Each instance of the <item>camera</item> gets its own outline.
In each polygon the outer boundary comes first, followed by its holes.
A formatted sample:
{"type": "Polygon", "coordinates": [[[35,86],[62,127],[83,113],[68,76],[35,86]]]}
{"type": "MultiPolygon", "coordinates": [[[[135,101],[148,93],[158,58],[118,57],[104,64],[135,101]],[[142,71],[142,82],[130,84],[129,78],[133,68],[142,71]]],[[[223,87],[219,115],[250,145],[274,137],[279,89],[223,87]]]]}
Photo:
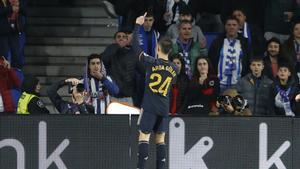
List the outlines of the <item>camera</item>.
{"type": "Polygon", "coordinates": [[[236,110],[240,111],[246,109],[244,108],[248,108],[248,101],[241,96],[242,95],[239,95],[235,96],[232,100],[232,104],[236,110]]]}
{"type": "Polygon", "coordinates": [[[224,104],[229,105],[231,102],[232,98],[230,96],[226,95],[222,95],[218,97],[217,100],[220,104],[224,104]]]}
{"type": "MultiPolygon", "coordinates": [[[[85,90],[84,85],[83,83],[80,83],[75,86],[76,87],[76,91],[79,92],[79,93],[84,91],[85,90]]],[[[73,87],[75,87],[71,84],[73,83],[68,83],[69,90],[68,91],[70,95],[73,91],[73,87]]]]}

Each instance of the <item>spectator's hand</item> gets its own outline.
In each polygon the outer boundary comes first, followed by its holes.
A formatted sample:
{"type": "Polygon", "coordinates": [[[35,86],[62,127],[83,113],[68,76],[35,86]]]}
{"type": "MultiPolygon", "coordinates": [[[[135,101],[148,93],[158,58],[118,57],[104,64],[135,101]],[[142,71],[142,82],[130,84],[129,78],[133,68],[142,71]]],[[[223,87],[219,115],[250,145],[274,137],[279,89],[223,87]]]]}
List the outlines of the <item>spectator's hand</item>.
{"type": "Polygon", "coordinates": [[[300,94],[299,94],[298,95],[297,94],[295,98],[296,102],[300,102],[300,94]]]}
{"type": "Polygon", "coordinates": [[[147,11],[143,16],[139,16],[136,20],[136,24],[141,25],[143,25],[145,18],[147,14],[147,11]]]}
{"type": "Polygon", "coordinates": [[[100,80],[105,76],[99,71],[95,71],[97,72],[91,72],[91,75],[96,78],[100,80]]]}
{"type": "Polygon", "coordinates": [[[10,63],[6,60],[4,56],[2,56],[3,62],[3,67],[8,69],[12,68],[11,67],[10,63]]]}
{"type": "Polygon", "coordinates": [[[73,86],[74,84],[74,86],[80,83],[80,80],[79,80],[75,78],[68,78],[70,79],[66,79],[65,82],[68,83],[72,83],[73,86]]]}

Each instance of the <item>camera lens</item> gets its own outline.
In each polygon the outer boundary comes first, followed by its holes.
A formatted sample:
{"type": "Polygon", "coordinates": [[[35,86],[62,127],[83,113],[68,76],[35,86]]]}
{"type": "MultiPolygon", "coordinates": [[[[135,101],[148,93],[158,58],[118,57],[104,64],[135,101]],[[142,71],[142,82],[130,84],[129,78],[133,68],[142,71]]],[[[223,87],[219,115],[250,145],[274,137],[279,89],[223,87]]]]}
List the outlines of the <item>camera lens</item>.
{"type": "Polygon", "coordinates": [[[76,87],[77,91],[78,92],[83,92],[84,90],[84,84],[80,83],[79,84],[78,83],[76,87]]]}

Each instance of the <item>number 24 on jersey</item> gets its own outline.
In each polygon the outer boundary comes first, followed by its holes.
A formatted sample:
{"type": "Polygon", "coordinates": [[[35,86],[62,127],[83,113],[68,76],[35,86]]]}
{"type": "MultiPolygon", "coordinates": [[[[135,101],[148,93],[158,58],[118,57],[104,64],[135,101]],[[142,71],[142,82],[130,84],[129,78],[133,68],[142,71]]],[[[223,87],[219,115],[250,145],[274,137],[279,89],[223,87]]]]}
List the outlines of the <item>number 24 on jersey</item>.
{"type": "Polygon", "coordinates": [[[157,93],[161,94],[166,97],[167,95],[168,90],[170,86],[170,84],[172,80],[172,78],[170,77],[168,77],[164,80],[163,80],[161,75],[157,73],[153,73],[150,75],[150,79],[155,81],[149,83],[149,87],[153,93],[157,93]]]}

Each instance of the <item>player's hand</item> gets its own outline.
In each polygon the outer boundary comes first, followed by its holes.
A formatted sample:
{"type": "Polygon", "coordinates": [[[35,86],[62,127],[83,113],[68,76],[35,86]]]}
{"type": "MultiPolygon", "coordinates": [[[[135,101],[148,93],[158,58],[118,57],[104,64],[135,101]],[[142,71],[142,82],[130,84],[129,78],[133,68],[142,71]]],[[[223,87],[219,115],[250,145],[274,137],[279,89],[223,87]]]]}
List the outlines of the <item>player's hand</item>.
{"type": "Polygon", "coordinates": [[[70,83],[75,86],[76,85],[80,83],[81,81],[78,79],[74,78],[70,78],[65,80],[66,83],[70,83]]]}
{"type": "Polygon", "coordinates": [[[136,24],[141,25],[143,25],[145,18],[147,14],[147,11],[143,16],[139,16],[136,20],[136,24]]]}
{"type": "Polygon", "coordinates": [[[299,94],[298,95],[297,94],[295,98],[296,102],[300,102],[300,94],[299,94]]]}

